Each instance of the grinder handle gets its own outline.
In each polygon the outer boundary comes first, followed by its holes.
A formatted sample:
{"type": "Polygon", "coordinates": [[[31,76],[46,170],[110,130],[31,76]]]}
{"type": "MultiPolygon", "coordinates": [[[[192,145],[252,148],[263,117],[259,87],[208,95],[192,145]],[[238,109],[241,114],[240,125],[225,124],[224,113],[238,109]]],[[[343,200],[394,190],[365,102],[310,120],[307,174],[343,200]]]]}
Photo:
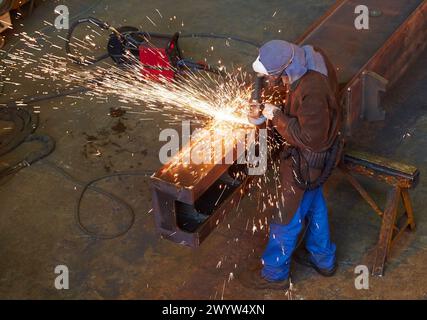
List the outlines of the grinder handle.
{"type": "Polygon", "coordinates": [[[262,101],[262,97],[261,97],[263,86],[264,76],[257,75],[255,80],[254,87],[251,98],[252,98],[252,101],[257,101],[255,102],[261,103],[262,101]]]}

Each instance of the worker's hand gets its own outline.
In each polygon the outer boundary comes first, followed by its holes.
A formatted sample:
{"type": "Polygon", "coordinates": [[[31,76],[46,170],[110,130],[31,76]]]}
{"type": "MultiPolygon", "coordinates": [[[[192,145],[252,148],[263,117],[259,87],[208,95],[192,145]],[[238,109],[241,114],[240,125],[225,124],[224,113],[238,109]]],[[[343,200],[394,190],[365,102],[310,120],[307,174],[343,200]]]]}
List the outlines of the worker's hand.
{"type": "Polygon", "coordinates": [[[277,112],[280,112],[280,108],[276,107],[275,105],[267,103],[264,104],[264,108],[262,112],[262,113],[268,120],[272,120],[274,116],[277,112]]]}

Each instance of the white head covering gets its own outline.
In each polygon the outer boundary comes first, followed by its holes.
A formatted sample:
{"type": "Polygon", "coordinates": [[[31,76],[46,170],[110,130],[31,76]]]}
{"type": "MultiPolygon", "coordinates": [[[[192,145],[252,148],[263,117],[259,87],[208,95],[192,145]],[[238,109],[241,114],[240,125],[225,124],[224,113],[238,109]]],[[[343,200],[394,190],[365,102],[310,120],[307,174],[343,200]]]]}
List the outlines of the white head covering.
{"type": "Polygon", "coordinates": [[[256,73],[264,75],[268,75],[268,72],[264,66],[259,60],[260,56],[259,55],[255,61],[254,61],[252,65],[253,69],[256,73]]]}

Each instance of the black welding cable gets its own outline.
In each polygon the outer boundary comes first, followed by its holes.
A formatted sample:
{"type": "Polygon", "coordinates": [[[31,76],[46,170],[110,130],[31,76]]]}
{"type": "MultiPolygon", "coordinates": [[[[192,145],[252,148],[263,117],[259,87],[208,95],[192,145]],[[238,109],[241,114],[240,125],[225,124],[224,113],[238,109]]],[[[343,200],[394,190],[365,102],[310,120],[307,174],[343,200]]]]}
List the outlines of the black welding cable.
{"type": "Polygon", "coordinates": [[[56,146],[52,138],[46,135],[36,135],[34,133],[38,126],[39,120],[38,114],[34,113],[27,106],[29,104],[77,93],[87,92],[89,88],[81,87],[74,89],[49,95],[33,96],[22,98],[18,101],[11,101],[4,103],[0,103],[0,120],[13,123],[13,127],[9,133],[2,136],[0,142],[0,156],[12,151],[25,142],[37,141],[42,143],[44,147],[39,152],[31,153],[24,159],[18,163],[1,170],[0,173],[0,178],[13,173],[37,161],[51,153],[56,146]]]}
{"type": "Polygon", "coordinates": [[[0,109],[0,120],[7,122],[11,122],[14,124],[10,131],[6,134],[2,135],[2,139],[0,141],[0,156],[5,154],[11,151],[17,147],[21,143],[25,140],[27,136],[33,133],[38,124],[38,117],[32,114],[27,108],[4,107],[0,109]]]}
{"type": "Polygon", "coordinates": [[[83,93],[92,90],[86,87],[78,87],[73,89],[62,91],[60,91],[56,93],[45,95],[35,95],[22,98],[19,98],[15,100],[11,100],[6,102],[0,102],[0,106],[5,105],[3,106],[10,107],[15,107],[24,106],[38,102],[49,100],[70,95],[78,93],[83,93]]]}
{"type": "MultiPolygon", "coordinates": [[[[75,29],[82,24],[91,24],[105,30],[110,30],[119,37],[128,42],[132,46],[128,47],[125,46],[126,49],[134,49],[138,47],[140,39],[135,42],[134,39],[135,35],[139,35],[141,39],[149,39],[150,37],[165,38],[171,38],[171,36],[167,34],[141,31],[133,30],[119,32],[121,28],[134,28],[130,27],[113,28],[107,23],[94,17],[87,17],[79,19],[73,23],[70,27],[66,37],[65,48],[67,55],[74,63],[85,66],[94,64],[108,58],[111,54],[106,53],[97,57],[86,57],[75,54],[71,48],[71,43],[75,29]]],[[[178,36],[181,38],[199,38],[222,39],[235,41],[259,48],[260,44],[248,39],[246,39],[232,35],[225,34],[205,33],[183,33],[178,36]]]]}
{"type": "Polygon", "coordinates": [[[83,57],[79,58],[71,49],[71,42],[73,33],[76,27],[80,25],[85,23],[94,25],[100,28],[105,30],[109,30],[110,26],[105,22],[93,17],[83,18],[79,19],[73,23],[70,27],[66,37],[65,46],[65,50],[69,59],[70,59],[75,63],[81,65],[89,65],[94,64],[107,58],[110,56],[108,52],[104,54],[94,58],[86,59],[83,57]]]}
{"type": "MultiPolygon", "coordinates": [[[[12,43],[7,51],[1,51],[0,59],[0,63],[4,65],[2,61],[3,58],[8,56],[13,49],[15,49],[24,43],[24,42],[20,41],[20,39],[17,39],[16,41],[12,43]]],[[[68,20],[72,21],[82,15],[90,11],[99,5],[103,0],[99,0],[94,3],[76,14],[68,20]]],[[[56,30],[55,26],[51,25],[49,25],[45,27],[36,31],[42,34],[44,34],[48,31],[52,30],[54,31],[56,30]]],[[[0,94],[4,94],[4,88],[5,86],[3,80],[2,82],[3,75],[1,71],[0,74],[0,94]]],[[[36,41],[41,38],[43,37],[41,36],[39,37],[35,37],[36,41]]]]}
{"type": "MultiPolygon", "coordinates": [[[[242,43],[258,48],[262,45],[252,40],[232,35],[226,34],[204,33],[180,33],[179,38],[203,38],[218,39],[231,40],[242,43]]],[[[161,33],[146,32],[142,31],[137,31],[139,32],[128,32],[129,34],[133,33],[134,34],[139,34],[143,36],[145,35],[155,37],[166,38],[170,38],[170,35],[161,33]]]]}
{"type": "Polygon", "coordinates": [[[12,174],[21,169],[43,158],[52,152],[55,147],[55,143],[53,139],[46,135],[34,134],[39,122],[39,117],[37,113],[33,113],[27,105],[37,102],[51,99],[77,93],[88,91],[89,89],[83,87],[79,87],[74,89],[49,95],[23,97],[18,101],[10,101],[6,103],[0,103],[0,120],[7,122],[12,122],[13,126],[11,130],[8,134],[2,135],[0,142],[0,156],[12,151],[23,143],[38,141],[44,146],[38,151],[30,153],[22,160],[15,164],[1,170],[0,173],[0,178],[12,174]]]}
{"type": "MultiPolygon", "coordinates": [[[[178,38],[203,38],[218,39],[231,40],[249,45],[258,48],[262,45],[252,40],[232,35],[225,34],[205,33],[180,33],[178,38]]],[[[143,37],[147,37],[170,38],[171,35],[161,33],[157,33],[141,31],[131,31],[127,32],[124,32],[123,35],[125,37],[129,35],[133,35],[137,34],[143,37]]],[[[133,49],[136,47],[132,47],[133,49]]]]}
{"type": "Polygon", "coordinates": [[[49,100],[74,94],[80,93],[84,93],[91,90],[90,88],[84,87],[78,87],[73,89],[62,91],[60,91],[56,93],[44,95],[36,95],[15,99],[17,100],[12,100],[5,102],[0,102],[0,106],[3,105],[7,107],[16,107],[23,106],[31,104],[38,102],[49,100]]]}
{"type": "Polygon", "coordinates": [[[252,40],[246,39],[232,35],[219,34],[211,33],[193,33],[189,34],[184,34],[180,35],[180,38],[204,38],[219,39],[232,40],[238,42],[244,43],[255,47],[258,48],[260,47],[260,44],[252,40]]]}
{"type": "Polygon", "coordinates": [[[87,182],[83,182],[77,179],[72,176],[62,168],[52,162],[47,160],[44,160],[40,162],[47,165],[55,170],[68,180],[82,187],[81,191],[75,206],[75,217],[76,223],[82,232],[94,238],[106,240],[114,239],[124,235],[131,229],[135,221],[135,213],[132,207],[126,202],[117,196],[101,188],[94,186],[94,184],[100,181],[114,177],[129,176],[137,176],[150,177],[154,172],[149,170],[134,172],[127,172],[115,173],[99,177],[87,182]],[[91,190],[112,200],[125,210],[129,216],[129,223],[121,230],[112,234],[103,234],[88,229],[81,220],[81,204],[87,190],[91,190]]]}
{"type": "Polygon", "coordinates": [[[11,165],[4,169],[0,170],[0,179],[2,179],[17,172],[22,169],[31,165],[52,153],[55,148],[55,141],[51,137],[47,135],[36,134],[32,134],[27,136],[25,140],[20,143],[27,143],[36,141],[42,144],[42,148],[35,151],[30,152],[24,159],[11,165]]]}

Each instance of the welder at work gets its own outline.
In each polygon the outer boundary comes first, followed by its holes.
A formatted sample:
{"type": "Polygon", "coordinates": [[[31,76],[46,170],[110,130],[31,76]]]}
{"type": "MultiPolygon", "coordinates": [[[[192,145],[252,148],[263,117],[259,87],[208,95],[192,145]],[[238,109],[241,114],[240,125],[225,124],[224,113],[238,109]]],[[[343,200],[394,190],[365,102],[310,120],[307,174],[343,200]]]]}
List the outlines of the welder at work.
{"type": "Polygon", "coordinates": [[[263,45],[259,51],[259,55],[252,66],[257,75],[255,87],[248,116],[250,122],[260,127],[266,125],[276,131],[282,139],[274,141],[280,145],[280,191],[278,205],[271,216],[269,238],[261,260],[241,273],[240,280],[246,286],[258,289],[287,289],[290,284],[290,267],[292,256],[299,262],[312,267],[323,276],[332,276],[337,268],[335,244],[330,241],[327,206],[322,191],[322,186],[328,178],[338,159],[342,145],[342,140],[340,132],[342,124],[342,110],[338,100],[338,84],[335,69],[321,49],[308,45],[300,46],[281,40],[272,40],[263,45]],[[285,93],[284,103],[279,104],[263,103],[270,97],[262,95],[264,84],[275,86],[285,93]],[[299,242],[299,237],[304,228],[305,251],[294,253],[299,242]]]}

